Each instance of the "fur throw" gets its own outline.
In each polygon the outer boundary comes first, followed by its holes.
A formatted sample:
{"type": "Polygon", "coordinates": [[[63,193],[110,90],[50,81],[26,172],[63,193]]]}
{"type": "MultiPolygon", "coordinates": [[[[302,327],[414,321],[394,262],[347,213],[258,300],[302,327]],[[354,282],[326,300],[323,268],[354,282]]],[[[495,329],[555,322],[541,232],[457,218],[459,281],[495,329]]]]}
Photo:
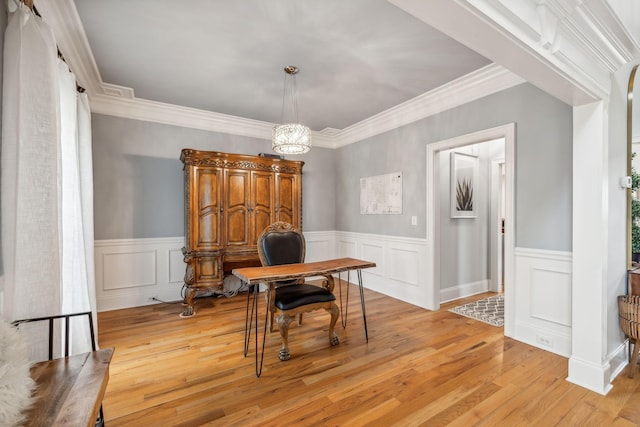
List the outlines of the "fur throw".
{"type": "Polygon", "coordinates": [[[18,331],[11,325],[0,319],[0,426],[19,426],[24,419],[23,412],[31,403],[31,392],[35,387],[35,383],[30,375],[30,363],[28,357],[28,350],[18,331]]]}

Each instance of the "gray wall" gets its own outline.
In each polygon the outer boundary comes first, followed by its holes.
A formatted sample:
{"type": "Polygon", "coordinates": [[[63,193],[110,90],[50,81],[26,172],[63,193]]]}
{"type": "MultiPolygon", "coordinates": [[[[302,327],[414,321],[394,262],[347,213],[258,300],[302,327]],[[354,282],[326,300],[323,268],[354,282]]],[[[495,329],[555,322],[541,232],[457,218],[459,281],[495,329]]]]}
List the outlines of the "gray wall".
{"type": "MultiPolygon", "coordinates": [[[[571,251],[572,143],[572,108],[527,83],[518,86],[351,145],[335,150],[316,148],[296,159],[305,161],[303,176],[303,225],[305,231],[337,230],[407,237],[425,238],[426,233],[426,144],[513,122],[516,126],[516,246],[563,251],[571,251]],[[359,178],[389,173],[403,171],[403,213],[399,215],[359,215],[359,178]],[[418,226],[411,226],[411,216],[418,216],[418,226]]],[[[182,165],[179,160],[180,149],[185,148],[252,154],[271,151],[269,141],[96,114],[92,115],[93,130],[95,233],[96,239],[174,237],[183,235],[183,216],[182,165]]]]}
{"type": "MultiPolygon", "coordinates": [[[[92,114],[94,185],[95,235],[96,240],[107,239],[168,237],[184,236],[183,213],[183,185],[182,164],[179,159],[181,149],[185,148],[255,155],[261,152],[271,153],[270,141],[161,124],[98,114],[92,114]]],[[[335,176],[333,163],[334,151],[316,147],[308,154],[289,158],[304,161],[303,174],[303,227],[305,231],[333,230],[335,221],[335,197],[333,193],[335,176]]]]}
{"type": "Polygon", "coordinates": [[[517,86],[337,150],[336,163],[337,184],[336,189],[336,230],[421,238],[426,237],[426,144],[436,142],[513,122],[516,122],[516,246],[561,251],[571,251],[572,204],[572,108],[529,84],[525,83],[517,86]],[[359,178],[383,174],[398,171],[403,171],[403,215],[359,215],[359,178]],[[418,216],[418,226],[412,226],[409,218],[413,215],[418,216]]]}

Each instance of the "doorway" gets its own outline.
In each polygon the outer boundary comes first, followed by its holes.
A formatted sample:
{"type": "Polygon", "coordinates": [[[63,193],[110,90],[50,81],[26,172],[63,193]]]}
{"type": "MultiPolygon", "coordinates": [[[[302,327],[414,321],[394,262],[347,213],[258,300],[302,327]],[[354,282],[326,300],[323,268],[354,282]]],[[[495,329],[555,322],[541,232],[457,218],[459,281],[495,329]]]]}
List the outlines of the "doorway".
{"type": "Polygon", "coordinates": [[[440,244],[441,215],[437,198],[439,194],[437,155],[441,151],[454,149],[496,139],[504,138],[504,195],[503,199],[504,207],[504,256],[501,268],[504,267],[505,319],[504,332],[506,336],[513,336],[514,326],[514,258],[514,236],[515,230],[514,221],[515,147],[515,123],[497,127],[433,143],[427,145],[427,190],[426,205],[427,219],[427,269],[428,273],[426,303],[428,309],[439,310],[441,297],[441,276],[440,265],[441,261],[440,244]]]}

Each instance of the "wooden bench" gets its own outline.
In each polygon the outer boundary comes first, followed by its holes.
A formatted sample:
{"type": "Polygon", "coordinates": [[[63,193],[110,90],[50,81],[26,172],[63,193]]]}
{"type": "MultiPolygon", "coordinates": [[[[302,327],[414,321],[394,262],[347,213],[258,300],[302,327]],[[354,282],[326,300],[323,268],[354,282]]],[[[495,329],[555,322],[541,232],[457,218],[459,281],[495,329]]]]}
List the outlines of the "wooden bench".
{"type": "Polygon", "coordinates": [[[99,414],[109,375],[109,366],[114,349],[110,348],[91,352],[40,362],[31,367],[31,375],[37,384],[37,388],[34,393],[34,403],[26,414],[25,426],[95,426],[99,414]]]}

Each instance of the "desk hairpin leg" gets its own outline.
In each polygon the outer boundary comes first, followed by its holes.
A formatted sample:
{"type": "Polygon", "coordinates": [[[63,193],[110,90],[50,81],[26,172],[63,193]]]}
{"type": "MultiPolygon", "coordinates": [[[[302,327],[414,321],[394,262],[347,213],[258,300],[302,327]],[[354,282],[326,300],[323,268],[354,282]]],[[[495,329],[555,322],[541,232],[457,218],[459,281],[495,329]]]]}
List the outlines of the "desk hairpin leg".
{"type": "Polygon", "coordinates": [[[361,304],[365,333],[366,341],[368,344],[368,332],[367,325],[366,312],[364,294],[362,275],[361,269],[357,269],[358,279],[358,283],[360,295],[361,304]]]}
{"type": "Polygon", "coordinates": [[[260,355],[258,351],[259,343],[259,336],[258,331],[259,327],[258,322],[258,302],[259,284],[257,284],[248,286],[245,325],[244,355],[246,358],[248,352],[251,330],[255,314],[255,368],[256,376],[260,377],[262,371],[264,359],[264,354],[266,339],[266,333],[269,311],[268,309],[271,295],[269,290],[267,290],[267,309],[265,317],[262,347],[260,355]],[[253,299],[251,303],[251,315],[249,315],[249,302],[252,289],[253,287],[253,299]]]}
{"type": "MultiPolygon", "coordinates": [[[[249,314],[250,297],[256,285],[248,285],[247,294],[246,312],[245,323],[244,346],[244,357],[246,357],[248,353],[249,343],[251,332],[251,330],[254,313],[255,304],[251,303],[251,314],[249,314]]],[[[255,295],[254,298],[255,301],[255,295]]]]}
{"type": "MultiPolygon", "coordinates": [[[[350,269],[347,272],[347,283],[346,300],[346,304],[343,314],[342,291],[340,272],[338,272],[339,285],[340,295],[340,305],[341,321],[343,328],[346,328],[348,312],[349,291],[350,279],[350,269]]],[[[357,269],[358,279],[358,283],[360,298],[362,312],[364,325],[366,342],[368,343],[368,333],[365,304],[363,284],[361,269],[357,269]]]]}
{"type": "Polygon", "coordinates": [[[346,301],[346,305],[343,313],[342,290],[341,272],[338,272],[338,279],[340,299],[340,310],[341,322],[343,329],[346,328],[347,322],[348,313],[349,293],[349,279],[350,281],[349,271],[347,271],[348,275],[347,276],[347,282],[346,301]]]}

